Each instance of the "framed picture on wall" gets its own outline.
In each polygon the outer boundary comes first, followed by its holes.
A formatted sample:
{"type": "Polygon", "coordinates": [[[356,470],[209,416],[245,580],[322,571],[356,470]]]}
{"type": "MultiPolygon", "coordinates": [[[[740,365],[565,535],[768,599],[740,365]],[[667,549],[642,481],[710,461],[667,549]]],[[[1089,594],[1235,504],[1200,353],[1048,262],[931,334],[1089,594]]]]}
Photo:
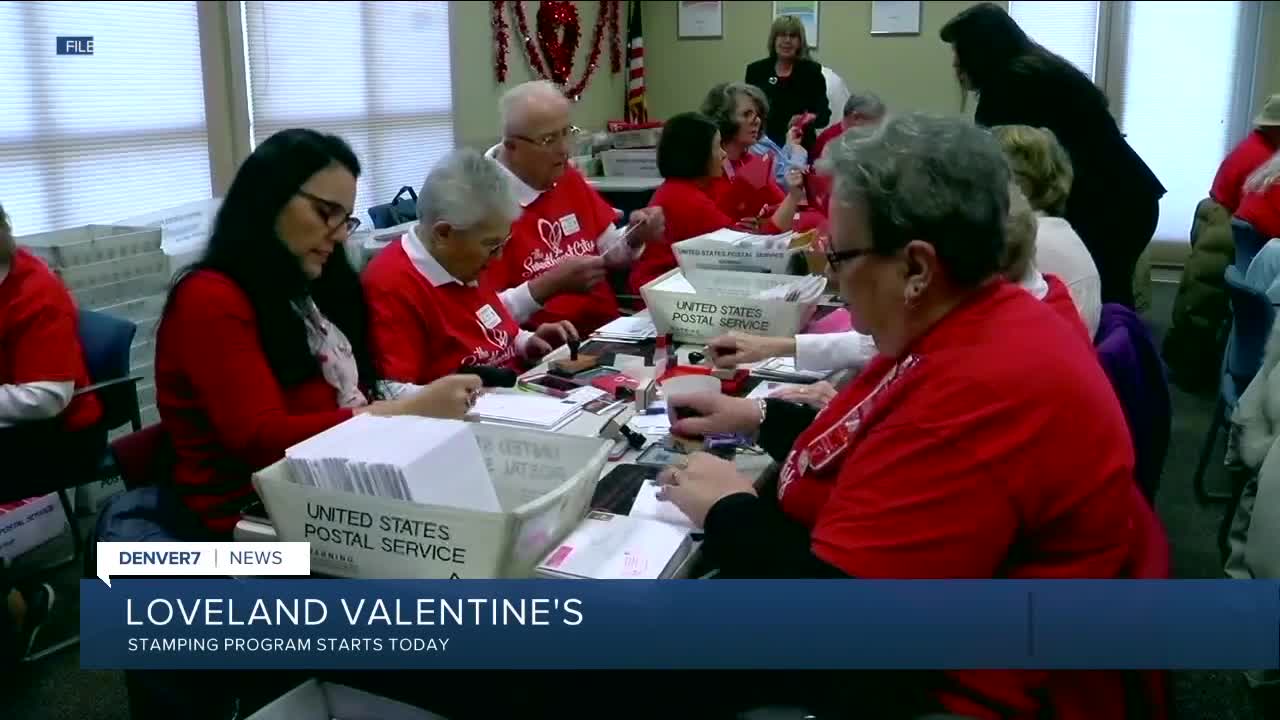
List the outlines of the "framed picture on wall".
{"type": "Polygon", "coordinates": [[[819,0],[774,0],[773,5],[773,18],[776,19],[781,16],[794,16],[800,20],[804,28],[808,45],[813,48],[817,48],[819,44],[818,28],[819,24],[819,0]]]}
{"type": "Polygon", "coordinates": [[[723,3],[718,1],[692,0],[678,0],[678,38],[722,38],[723,3]]]}
{"type": "Polygon", "coordinates": [[[920,35],[922,4],[919,0],[877,0],[872,2],[872,12],[871,35],[920,35]]]}

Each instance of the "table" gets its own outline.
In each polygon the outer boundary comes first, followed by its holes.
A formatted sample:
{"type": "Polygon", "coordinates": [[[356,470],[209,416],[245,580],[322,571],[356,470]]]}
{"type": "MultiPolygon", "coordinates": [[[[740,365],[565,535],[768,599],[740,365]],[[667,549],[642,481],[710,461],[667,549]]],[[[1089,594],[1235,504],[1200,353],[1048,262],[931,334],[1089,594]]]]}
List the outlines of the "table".
{"type": "Polygon", "coordinates": [[[623,212],[624,223],[631,212],[646,207],[649,203],[655,189],[663,182],[663,178],[631,177],[591,177],[586,180],[594,188],[614,207],[623,212]]]}
{"type": "Polygon", "coordinates": [[[601,193],[632,192],[650,192],[656,189],[664,180],[659,177],[605,177],[590,177],[586,178],[589,184],[601,193]]]}
{"type": "MultiPolygon", "coordinates": [[[[588,437],[599,437],[610,420],[625,425],[636,413],[634,404],[629,404],[614,417],[598,416],[584,411],[557,432],[588,437]]],[[[734,462],[740,472],[760,486],[766,479],[774,463],[767,454],[736,453],[734,462]]],[[[249,518],[242,518],[237,524],[233,532],[233,540],[245,542],[272,542],[277,539],[274,528],[268,523],[249,518]]],[[[693,548],[671,577],[676,578],[689,577],[690,572],[698,565],[701,558],[700,542],[695,541],[693,548]]],[[[629,447],[625,454],[615,460],[607,461],[602,469],[600,477],[604,477],[614,468],[621,464],[634,463],[640,452],[629,447]]],[[[546,372],[551,361],[568,358],[568,347],[561,347],[549,354],[541,364],[525,374],[531,375],[546,372]]],[[[677,349],[677,358],[682,362],[688,362],[688,352],[700,349],[697,345],[685,345],[677,349]]],[[[642,352],[646,345],[638,344],[637,351],[642,352]]]]}

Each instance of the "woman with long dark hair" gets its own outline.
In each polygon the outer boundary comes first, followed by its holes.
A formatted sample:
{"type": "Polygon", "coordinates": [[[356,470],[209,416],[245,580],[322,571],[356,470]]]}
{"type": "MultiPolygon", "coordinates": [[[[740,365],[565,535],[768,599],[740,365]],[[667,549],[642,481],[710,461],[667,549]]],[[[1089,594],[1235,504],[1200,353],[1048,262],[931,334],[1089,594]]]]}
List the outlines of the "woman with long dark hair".
{"type": "Polygon", "coordinates": [[[396,400],[378,400],[378,383],[368,348],[366,307],[358,277],[342,245],[359,221],[351,216],[360,166],[352,150],[338,137],[294,128],[277,133],[258,146],[238,170],[216,219],[205,256],[175,282],[157,332],[156,372],[157,406],[178,455],[173,481],[185,503],[214,535],[230,533],[244,508],[255,500],[250,474],[280,459],[288,447],[361,412],[458,418],[464,415],[480,382],[476,377],[453,376],[398,395],[396,400]]]}
{"type": "Polygon", "coordinates": [[[978,93],[975,121],[981,126],[1024,125],[1051,130],[1068,153],[1074,170],[1074,180],[1064,216],[1088,246],[1101,276],[1102,300],[1133,306],[1133,275],[1137,260],[1153,236],[1159,216],[1158,201],[1167,191],[1127,142],[1109,111],[1107,98],[1089,78],[1064,59],[1031,40],[1001,6],[985,2],[962,11],[941,29],[941,39],[953,46],[956,75],[963,89],[978,93]]]}

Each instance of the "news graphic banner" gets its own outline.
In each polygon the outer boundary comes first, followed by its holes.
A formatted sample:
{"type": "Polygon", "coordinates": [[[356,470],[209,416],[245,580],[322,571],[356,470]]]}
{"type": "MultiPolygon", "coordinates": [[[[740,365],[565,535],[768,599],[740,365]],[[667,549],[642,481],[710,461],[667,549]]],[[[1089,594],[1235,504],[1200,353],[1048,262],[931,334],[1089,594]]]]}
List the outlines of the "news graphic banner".
{"type": "Polygon", "coordinates": [[[551,669],[1262,669],[1280,667],[1280,583],[1263,581],[841,581],[339,580],[121,579],[110,588],[93,579],[81,582],[81,664],[86,669],[459,669],[468,670],[551,669]]]}
{"type": "Polygon", "coordinates": [[[303,542],[100,542],[96,544],[97,562],[97,577],[110,588],[112,577],[129,576],[157,577],[170,576],[308,576],[310,572],[310,544],[303,542]]]}

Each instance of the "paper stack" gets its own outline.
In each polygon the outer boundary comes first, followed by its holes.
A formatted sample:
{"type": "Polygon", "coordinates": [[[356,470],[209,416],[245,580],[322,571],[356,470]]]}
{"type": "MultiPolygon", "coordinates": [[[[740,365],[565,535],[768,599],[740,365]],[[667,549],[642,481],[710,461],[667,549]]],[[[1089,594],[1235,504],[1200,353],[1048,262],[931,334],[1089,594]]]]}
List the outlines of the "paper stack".
{"type": "Polygon", "coordinates": [[[302,484],[323,489],[383,497],[429,505],[441,505],[485,512],[499,512],[501,508],[483,456],[470,426],[465,422],[406,416],[386,417],[361,414],[288,449],[284,457],[293,477],[302,484]]]}
{"type": "Polygon", "coordinates": [[[689,555],[693,543],[687,528],[639,517],[619,515],[593,510],[564,541],[547,555],[537,569],[540,576],[552,578],[601,579],[658,579],[670,577],[689,555]]]}
{"type": "Polygon", "coordinates": [[[477,421],[553,431],[561,429],[580,413],[583,405],[602,393],[577,393],[564,399],[538,394],[512,391],[492,390],[481,395],[467,418],[477,421]]]}
{"type": "Polygon", "coordinates": [[[774,250],[787,250],[796,233],[788,231],[776,234],[755,234],[725,228],[696,237],[708,241],[718,242],[737,247],[747,247],[774,250]]]}
{"type": "Polygon", "coordinates": [[[658,499],[657,494],[660,486],[653,482],[643,482],[629,513],[629,517],[661,522],[688,531],[698,530],[697,526],[675,505],[668,501],[658,499]]]}
{"type": "Polygon", "coordinates": [[[776,380],[784,382],[814,382],[825,379],[828,373],[815,371],[800,370],[796,368],[794,358],[782,357],[763,361],[751,370],[751,375],[769,380],[776,380]]]}
{"type": "Polygon", "coordinates": [[[635,315],[620,317],[597,329],[593,334],[593,338],[612,342],[637,343],[650,339],[655,338],[657,333],[651,315],[646,310],[635,315]]]}
{"type": "Polygon", "coordinates": [[[794,303],[817,303],[822,297],[826,289],[827,281],[825,277],[818,275],[806,275],[788,283],[780,284],[762,291],[756,295],[757,299],[764,300],[781,300],[794,303]]]}

